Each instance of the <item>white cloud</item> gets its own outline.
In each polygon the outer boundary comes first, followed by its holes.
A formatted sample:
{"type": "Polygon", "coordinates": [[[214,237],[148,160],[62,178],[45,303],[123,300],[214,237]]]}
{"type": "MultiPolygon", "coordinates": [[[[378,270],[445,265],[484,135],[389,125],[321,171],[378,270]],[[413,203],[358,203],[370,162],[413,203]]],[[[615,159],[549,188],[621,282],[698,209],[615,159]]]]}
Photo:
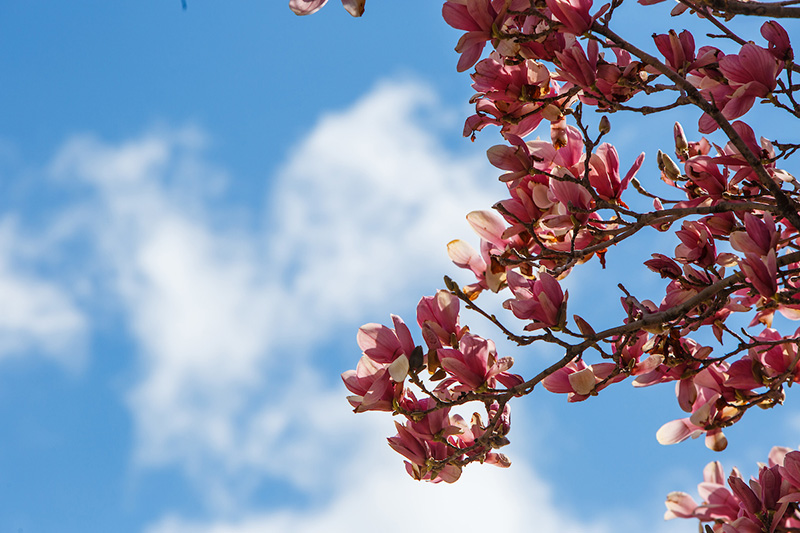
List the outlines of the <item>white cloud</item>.
{"type": "Polygon", "coordinates": [[[72,371],[82,367],[86,352],[86,339],[88,332],[88,321],[66,289],[57,282],[34,273],[31,264],[47,263],[47,251],[37,239],[46,240],[40,236],[24,236],[11,215],[0,221],[0,331],[0,358],[33,354],[41,354],[53,359],[72,371]]]}
{"type": "Polygon", "coordinates": [[[98,259],[112,272],[111,285],[121,303],[141,355],[140,376],[127,398],[136,425],[136,463],[147,468],[179,465],[211,501],[210,513],[232,519],[211,526],[168,515],[152,531],[371,531],[378,522],[382,531],[399,531],[407,508],[422,514],[424,523],[459,524],[470,529],[506,524],[511,530],[537,525],[545,530],[587,531],[592,529],[564,519],[554,508],[545,483],[521,462],[508,472],[475,466],[454,487],[434,487],[409,481],[399,458],[384,443],[392,428],[388,417],[352,416],[340,390],[321,371],[327,354],[312,350],[344,324],[350,329],[367,314],[379,321],[396,297],[407,306],[419,297],[419,285],[435,286],[449,264],[444,247],[451,238],[470,236],[463,216],[493,199],[487,188],[498,187],[482,157],[466,160],[443,147],[431,125],[444,120],[429,89],[415,82],[382,83],[350,109],[324,117],[295,148],[269,194],[262,237],[235,224],[236,217],[213,205],[213,191],[225,177],[202,160],[203,136],[194,130],[159,131],[116,146],[83,136],[66,144],[53,165],[55,175],[87,182],[98,193],[91,206],[92,231],[99,245],[98,259]],[[249,507],[251,493],[266,482],[289,485],[323,503],[309,510],[259,511],[249,507]],[[441,509],[461,508],[454,517],[441,509]]]}
{"type": "Polygon", "coordinates": [[[450,264],[445,251],[447,242],[458,236],[471,235],[464,220],[467,211],[486,207],[493,197],[488,190],[502,191],[482,155],[463,158],[444,148],[434,132],[424,127],[425,122],[435,126],[445,115],[436,109],[436,100],[427,87],[408,82],[384,82],[347,111],[325,116],[294,151],[273,192],[270,212],[272,247],[277,255],[281,279],[290,281],[291,297],[313,304],[294,308],[329,323],[332,316],[351,317],[372,309],[385,311],[385,304],[425,277],[438,282],[450,264]]]}
{"type": "Polygon", "coordinates": [[[469,468],[458,482],[452,485],[434,485],[412,481],[402,470],[396,457],[365,444],[351,454],[345,468],[347,479],[342,479],[338,491],[327,505],[305,510],[287,509],[275,512],[250,513],[237,520],[220,520],[209,523],[190,521],[177,516],[167,516],[147,530],[147,533],[274,533],[290,531],[298,533],[369,533],[373,532],[402,533],[412,530],[431,531],[555,531],[567,533],[588,533],[610,531],[604,525],[579,523],[554,504],[547,485],[527,465],[517,462],[508,471],[489,466],[469,468]]]}
{"type": "Polygon", "coordinates": [[[468,231],[463,217],[468,210],[482,206],[487,198],[478,184],[486,167],[482,159],[465,160],[444,149],[434,133],[423,127],[419,115],[425,111],[431,124],[441,119],[430,91],[416,82],[383,83],[349,110],[324,117],[296,147],[277,179],[267,201],[263,238],[242,229],[210,202],[206,182],[219,183],[225,176],[202,161],[203,135],[192,129],[155,131],[139,139],[115,145],[82,136],[66,144],[51,167],[57,177],[90,183],[99,196],[91,206],[93,231],[100,245],[99,259],[111,266],[113,282],[142,353],[141,378],[128,396],[136,426],[138,463],[151,466],[177,464],[202,482],[224,507],[232,481],[243,476],[285,476],[297,484],[309,486],[309,472],[326,461],[300,460],[292,468],[274,458],[282,453],[296,453],[314,443],[321,429],[327,439],[340,440],[337,427],[317,415],[312,425],[296,423],[299,414],[317,413],[319,402],[335,405],[351,420],[344,400],[329,390],[303,400],[312,379],[317,391],[328,386],[302,357],[308,348],[326,337],[336,326],[378,308],[388,315],[385,305],[398,294],[407,295],[428,275],[437,278],[449,263],[444,248],[449,239],[468,231]],[[207,190],[194,194],[193,185],[207,190]],[[295,441],[286,447],[287,434],[295,441]]]}

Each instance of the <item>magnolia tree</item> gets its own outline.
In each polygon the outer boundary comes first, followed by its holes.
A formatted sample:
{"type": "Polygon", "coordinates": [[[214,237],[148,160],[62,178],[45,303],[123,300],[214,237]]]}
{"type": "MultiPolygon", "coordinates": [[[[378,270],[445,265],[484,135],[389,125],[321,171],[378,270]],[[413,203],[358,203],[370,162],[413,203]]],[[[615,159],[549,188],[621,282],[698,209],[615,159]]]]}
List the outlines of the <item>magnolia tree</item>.
{"type": "MultiPolygon", "coordinates": [[[[441,11],[447,24],[464,32],[456,46],[459,71],[472,70],[475,114],[466,119],[464,134],[471,137],[487,126],[498,126],[506,143],[487,150],[490,163],[501,170],[508,193],[490,208],[466,216],[481,240],[477,248],[457,239],[447,246],[453,263],[474,273],[474,282],[464,287],[445,277],[446,289],[420,299],[416,316],[422,339],[415,339],[401,317],[392,316],[392,325],[366,324],[356,335],[363,354],[356,367],[342,376],[355,412],[386,411],[397,417],[397,433],[388,444],[405,458],[407,472],[418,480],[456,482],[464,466],[476,462],[508,467],[510,459],[497,451],[509,442],[511,400],[542,388],[578,403],[625,379],[640,387],[674,382],[678,405],[688,416],[664,424],[655,436],[664,445],[703,435],[710,450],[723,450],[728,443],[723,432],[753,407],[770,408],[784,401],[786,387],[800,380],[800,328],[772,328],[776,311],[785,325],[800,319],[800,183],[782,167],[800,148],[790,118],[800,118],[798,69],[787,30],[773,18],[800,18],[800,1],[680,0],[671,14],[697,18],[715,33],[700,47],[690,31],[667,30],[646,43],[634,43],[614,31],[620,0],[596,8],[591,0],[448,0],[441,11]],[[679,242],[674,251],[662,250],[642,265],[665,279],[661,302],[639,298],[620,284],[620,323],[601,329],[570,310],[560,282],[575,269],[621,248],[642,232],[673,232],[679,242]],[[603,140],[610,130],[612,113],[664,114],[685,106],[697,107],[698,123],[674,124],[674,143],[655,156],[666,193],[657,193],[653,179],[638,179],[645,155],[639,155],[630,168],[621,167],[617,149],[603,140]],[[461,308],[471,309],[518,346],[554,345],[563,356],[533,376],[512,373],[512,357],[499,355],[492,340],[473,334],[460,315],[461,308]],[[764,138],[744,121],[755,106],[783,113],[785,119],[764,138]],[[506,293],[507,316],[496,317],[478,299],[486,291],[506,293]],[[468,421],[450,410],[464,404],[476,404],[478,411],[468,421]],[[730,21],[749,16],[749,34],[733,30],[730,21]],[[548,127],[550,140],[525,140],[548,127]],[[715,144],[701,135],[713,133],[724,141],[715,144]]],[[[775,447],[755,478],[746,482],[735,468],[727,479],[718,461],[707,465],[700,488],[701,504],[681,491],[668,494],[666,517],[698,518],[709,532],[800,532],[800,451],[775,447]]],[[[327,0],[290,0],[296,14],[310,14],[321,8],[327,0]]],[[[354,17],[363,14],[365,0],[341,0],[354,17]]],[[[663,0],[638,0],[646,6],[663,0]]]]}

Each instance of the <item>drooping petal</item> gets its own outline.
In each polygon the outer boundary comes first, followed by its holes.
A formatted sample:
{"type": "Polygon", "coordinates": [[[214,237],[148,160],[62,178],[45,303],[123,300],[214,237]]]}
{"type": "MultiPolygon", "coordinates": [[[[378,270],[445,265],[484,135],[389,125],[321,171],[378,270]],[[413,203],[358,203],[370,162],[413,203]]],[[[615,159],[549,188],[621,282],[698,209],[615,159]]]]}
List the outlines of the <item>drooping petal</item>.
{"type": "Polygon", "coordinates": [[[301,16],[313,14],[323,7],[327,2],[327,0],[290,0],[289,5],[290,9],[297,15],[301,16]]]}

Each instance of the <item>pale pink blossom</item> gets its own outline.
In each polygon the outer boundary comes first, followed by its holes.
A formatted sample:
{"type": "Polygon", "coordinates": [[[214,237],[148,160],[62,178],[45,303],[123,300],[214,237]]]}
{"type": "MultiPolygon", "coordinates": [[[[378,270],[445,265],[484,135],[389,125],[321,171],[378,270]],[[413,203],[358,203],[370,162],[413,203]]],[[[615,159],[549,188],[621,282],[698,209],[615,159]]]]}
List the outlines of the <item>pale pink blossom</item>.
{"type": "Polygon", "coordinates": [[[437,349],[444,346],[450,346],[454,340],[458,341],[464,332],[459,325],[459,299],[448,291],[440,290],[433,297],[423,297],[417,305],[417,321],[422,331],[423,336],[429,349],[437,349]]]}
{"type": "MultiPolygon", "coordinates": [[[[327,0],[290,0],[289,7],[296,15],[309,15],[315,13],[327,3],[327,0]]],[[[342,0],[343,7],[354,17],[360,17],[364,13],[365,0],[342,0]]]]}
{"type": "Polygon", "coordinates": [[[343,373],[341,377],[346,387],[353,395],[346,397],[356,413],[367,411],[394,411],[393,403],[398,400],[402,392],[402,383],[395,383],[390,377],[387,365],[377,363],[364,354],[359,361],[356,370],[349,370],[343,373]]]}

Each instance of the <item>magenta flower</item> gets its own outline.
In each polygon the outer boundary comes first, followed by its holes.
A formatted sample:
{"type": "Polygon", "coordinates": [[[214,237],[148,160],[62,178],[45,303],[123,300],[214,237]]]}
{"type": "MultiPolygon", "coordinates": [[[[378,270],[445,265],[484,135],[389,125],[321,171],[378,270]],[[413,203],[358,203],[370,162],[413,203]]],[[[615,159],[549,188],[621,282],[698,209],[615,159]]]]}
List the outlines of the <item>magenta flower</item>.
{"type": "Polygon", "coordinates": [[[561,67],[557,69],[561,78],[581,88],[591,88],[595,83],[597,73],[598,47],[596,42],[592,40],[588,42],[587,47],[588,55],[583,49],[579,42],[573,41],[571,45],[562,52],[555,52],[561,67]]]}
{"type": "Polygon", "coordinates": [[[686,263],[693,263],[703,267],[708,267],[714,264],[716,257],[716,249],[714,241],[710,231],[702,222],[696,221],[686,221],[682,224],[682,228],[675,233],[682,242],[675,248],[675,256],[676,260],[686,263]]]}
{"type": "Polygon", "coordinates": [[[408,459],[406,466],[407,471],[414,479],[430,481],[436,483],[442,481],[449,483],[457,481],[461,473],[461,468],[452,464],[448,464],[441,470],[437,472],[429,470],[428,459],[442,460],[447,458],[450,452],[445,443],[436,441],[415,431],[413,422],[407,422],[405,426],[395,422],[398,434],[387,439],[390,447],[408,459]]]}
{"type": "Polygon", "coordinates": [[[448,291],[438,290],[435,296],[422,298],[417,307],[417,321],[422,331],[423,336],[429,349],[436,349],[446,346],[450,346],[453,339],[457,340],[464,334],[459,325],[459,299],[448,291]]]}
{"type": "Polygon", "coordinates": [[[691,69],[695,59],[695,43],[692,34],[686,30],[682,31],[679,36],[674,30],[669,30],[668,34],[653,35],[653,38],[657,48],[665,58],[667,65],[674,70],[681,73],[686,72],[691,69]]]}
{"type": "Polygon", "coordinates": [[[512,387],[523,382],[520,376],[506,372],[513,364],[513,359],[509,357],[497,358],[495,346],[492,341],[467,333],[461,340],[458,349],[444,348],[438,350],[438,355],[441,366],[456,380],[463,385],[455,390],[478,390],[484,387],[495,389],[498,381],[507,387],[512,387]]]}
{"type": "Polygon", "coordinates": [[[395,383],[391,378],[388,371],[388,365],[378,364],[365,354],[359,361],[356,370],[349,370],[340,375],[346,387],[353,395],[346,397],[356,413],[368,411],[394,411],[393,402],[399,398],[402,392],[402,383],[395,383]]]}
{"type": "Polygon", "coordinates": [[[655,253],[650,255],[654,258],[643,263],[651,270],[660,274],[662,278],[678,279],[682,273],[680,266],[674,261],[664,254],[655,253]]]}
{"type": "Polygon", "coordinates": [[[733,54],[722,57],[719,61],[719,69],[727,79],[734,92],[722,109],[723,115],[730,120],[744,115],[753,105],[756,98],[764,98],[776,88],[778,75],[782,69],[782,64],[767,50],[752,43],[745,43],[738,55],[733,54]]]}
{"type": "Polygon", "coordinates": [[[492,39],[492,28],[504,9],[491,0],[448,0],[443,5],[442,14],[445,21],[454,28],[465,31],[456,46],[456,51],[461,54],[457,67],[458,72],[462,72],[470,68],[478,61],[487,42],[492,39]]]}
{"type": "Polygon", "coordinates": [[[769,42],[768,47],[773,56],[780,61],[785,61],[792,60],[794,56],[788,34],[784,28],[776,21],[766,21],[762,26],[760,31],[762,36],[769,42]]]}
{"type": "Polygon", "coordinates": [[[593,21],[589,11],[593,4],[592,0],[546,0],[546,4],[554,16],[562,25],[564,31],[576,35],[583,35],[591,26],[593,21]]]}
{"type": "Polygon", "coordinates": [[[357,342],[362,351],[376,363],[392,363],[400,356],[410,356],[415,347],[413,339],[406,325],[400,317],[392,315],[392,319],[395,326],[395,330],[373,322],[360,327],[357,334],[357,342]]]}
{"type": "Polygon", "coordinates": [[[516,317],[525,320],[533,321],[524,328],[528,331],[543,328],[557,328],[562,327],[566,319],[566,305],[568,293],[563,292],[557,280],[546,272],[540,273],[538,279],[529,279],[513,271],[508,271],[507,278],[509,287],[514,295],[515,299],[504,301],[503,306],[513,312],[516,317]]]}
{"type": "Polygon", "coordinates": [[[714,199],[721,199],[728,186],[727,180],[728,172],[726,167],[723,174],[719,169],[718,162],[715,158],[704,155],[697,155],[687,160],[685,166],[685,170],[687,175],[693,184],[704,190],[707,195],[714,199]]]}
{"type": "Polygon", "coordinates": [[[604,200],[617,201],[643,163],[645,154],[640,154],[623,179],[620,177],[619,166],[619,159],[616,149],[608,143],[602,143],[590,157],[590,164],[589,181],[599,196],[604,200]]]}
{"type": "Polygon", "coordinates": [[[599,363],[592,365],[586,365],[582,360],[572,361],[545,378],[542,383],[546,390],[553,393],[567,393],[569,402],[579,402],[585,400],[591,395],[614,383],[621,381],[626,378],[625,374],[619,374],[611,379],[607,379],[618,366],[614,363],[599,363]],[[607,380],[601,385],[604,380],[607,380]]]}
{"type": "Polygon", "coordinates": [[[771,251],[776,249],[781,234],[777,230],[772,215],[768,213],[761,219],[750,213],[746,212],[744,216],[745,227],[745,231],[736,231],[730,234],[730,242],[732,247],[739,252],[761,256],[765,256],[771,251]]]}

